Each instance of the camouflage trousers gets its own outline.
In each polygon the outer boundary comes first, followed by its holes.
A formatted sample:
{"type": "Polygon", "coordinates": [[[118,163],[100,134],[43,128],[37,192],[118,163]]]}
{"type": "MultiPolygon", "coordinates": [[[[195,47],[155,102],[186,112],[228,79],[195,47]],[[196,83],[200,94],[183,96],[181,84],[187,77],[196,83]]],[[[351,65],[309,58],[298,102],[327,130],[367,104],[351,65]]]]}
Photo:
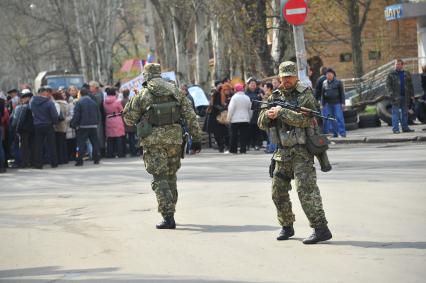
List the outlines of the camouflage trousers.
{"type": "Polygon", "coordinates": [[[167,145],[167,147],[161,147],[157,146],[145,148],[143,158],[147,172],[154,176],[151,184],[152,190],[155,192],[158,204],[158,212],[162,214],[164,217],[173,215],[175,213],[175,209],[178,198],[178,194],[176,181],[177,181],[176,173],[181,165],[180,161],[181,155],[181,145],[167,145]]]}
{"type": "Polygon", "coordinates": [[[295,178],[295,183],[299,199],[303,209],[310,223],[311,227],[316,228],[328,225],[323,208],[321,195],[317,184],[315,167],[313,166],[314,160],[314,156],[307,151],[305,146],[299,146],[285,149],[282,155],[281,161],[276,160],[276,164],[273,176],[272,185],[272,198],[276,207],[277,211],[278,220],[281,226],[290,226],[295,220],[295,216],[292,211],[292,204],[290,199],[289,192],[292,188],[291,183],[291,179],[295,178]]]}

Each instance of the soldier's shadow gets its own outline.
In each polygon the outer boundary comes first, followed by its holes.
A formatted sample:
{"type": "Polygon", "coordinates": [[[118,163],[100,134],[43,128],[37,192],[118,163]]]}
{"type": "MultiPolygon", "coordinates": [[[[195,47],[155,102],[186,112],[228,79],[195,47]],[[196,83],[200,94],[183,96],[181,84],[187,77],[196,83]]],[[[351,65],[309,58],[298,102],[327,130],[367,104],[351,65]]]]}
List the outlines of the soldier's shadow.
{"type": "Polygon", "coordinates": [[[235,233],[248,232],[271,231],[278,231],[279,229],[278,227],[265,225],[243,225],[239,226],[227,225],[212,225],[190,224],[182,224],[178,223],[177,230],[184,231],[204,232],[207,233],[235,233]]]}
{"type": "Polygon", "coordinates": [[[320,244],[334,245],[337,246],[349,246],[365,248],[369,248],[390,249],[418,249],[422,250],[426,249],[426,242],[386,242],[364,241],[335,241],[331,240],[320,244]]]}

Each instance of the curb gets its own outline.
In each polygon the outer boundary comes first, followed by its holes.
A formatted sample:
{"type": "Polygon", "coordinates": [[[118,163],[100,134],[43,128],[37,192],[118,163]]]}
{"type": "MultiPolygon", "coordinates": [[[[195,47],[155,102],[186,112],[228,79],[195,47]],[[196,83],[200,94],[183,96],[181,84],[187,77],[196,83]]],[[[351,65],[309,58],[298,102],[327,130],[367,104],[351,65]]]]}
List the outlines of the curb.
{"type": "Polygon", "coordinates": [[[412,137],[398,137],[392,138],[371,138],[367,137],[353,138],[339,139],[331,138],[330,141],[333,144],[349,144],[370,143],[389,143],[410,142],[426,142],[426,136],[416,136],[412,137]]]}

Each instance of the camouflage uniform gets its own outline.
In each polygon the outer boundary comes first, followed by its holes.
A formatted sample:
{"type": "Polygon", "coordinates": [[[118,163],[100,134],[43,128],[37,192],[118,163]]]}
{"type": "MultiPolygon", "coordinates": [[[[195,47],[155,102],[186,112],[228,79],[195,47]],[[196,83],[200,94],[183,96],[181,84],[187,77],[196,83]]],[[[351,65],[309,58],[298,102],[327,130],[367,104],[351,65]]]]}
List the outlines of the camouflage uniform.
{"type": "MultiPolygon", "coordinates": [[[[181,125],[177,123],[160,126],[153,126],[151,135],[140,139],[140,144],[144,149],[144,153],[143,158],[147,172],[153,175],[152,188],[156,195],[158,203],[158,211],[164,217],[173,216],[178,198],[178,194],[176,182],[176,174],[181,165],[180,160],[181,156],[182,134],[182,129],[181,125]]],[[[143,116],[149,115],[149,109],[154,103],[158,103],[158,99],[163,97],[177,101],[180,109],[181,117],[186,123],[192,136],[194,142],[200,141],[201,133],[196,116],[189,101],[184,94],[179,91],[173,84],[169,83],[160,77],[160,64],[147,64],[144,69],[144,78],[147,84],[126,106],[123,112],[124,121],[128,125],[135,125],[140,121],[143,116]]]]}
{"type": "MultiPolygon", "coordinates": [[[[272,198],[277,209],[278,220],[282,227],[291,226],[295,220],[295,216],[292,211],[292,204],[290,200],[289,193],[291,189],[291,179],[295,179],[295,183],[300,201],[303,209],[310,223],[310,227],[318,228],[327,226],[327,222],[323,208],[322,201],[319,189],[316,183],[316,172],[313,165],[315,156],[308,152],[306,146],[306,135],[310,131],[314,131],[316,126],[313,120],[314,119],[284,108],[280,110],[277,118],[273,120],[269,119],[267,115],[267,109],[262,109],[258,120],[258,124],[261,129],[271,131],[273,142],[277,144],[278,148],[272,157],[276,162],[273,174],[272,187],[272,198]]],[[[311,88],[298,81],[296,85],[293,89],[280,89],[281,95],[281,99],[293,104],[312,109],[317,109],[317,102],[314,97],[311,88]]],[[[288,76],[289,72],[293,76],[297,75],[295,63],[290,62],[285,62],[280,65],[280,76],[288,76]]],[[[272,101],[275,97],[271,96],[268,100],[272,101]]]]}

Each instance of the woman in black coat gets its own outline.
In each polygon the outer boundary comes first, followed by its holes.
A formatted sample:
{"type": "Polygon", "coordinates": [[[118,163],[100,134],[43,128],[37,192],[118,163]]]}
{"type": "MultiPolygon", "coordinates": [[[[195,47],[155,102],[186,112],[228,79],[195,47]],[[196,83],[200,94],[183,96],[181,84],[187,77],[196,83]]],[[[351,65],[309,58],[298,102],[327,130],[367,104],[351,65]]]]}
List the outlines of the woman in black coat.
{"type": "Polygon", "coordinates": [[[227,126],[218,122],[216,118],[219,114],[227,109],[226,100],[226,92],[232,90],[232,87],[228,84],[224,84],[212,93],[210,105],[211,111],[208,116],[206,126],[204,130],[208,133],[213,134],[219,148],[219,152],[224,152],[224,151],[229,139],[229,132],[227,126]]]}

